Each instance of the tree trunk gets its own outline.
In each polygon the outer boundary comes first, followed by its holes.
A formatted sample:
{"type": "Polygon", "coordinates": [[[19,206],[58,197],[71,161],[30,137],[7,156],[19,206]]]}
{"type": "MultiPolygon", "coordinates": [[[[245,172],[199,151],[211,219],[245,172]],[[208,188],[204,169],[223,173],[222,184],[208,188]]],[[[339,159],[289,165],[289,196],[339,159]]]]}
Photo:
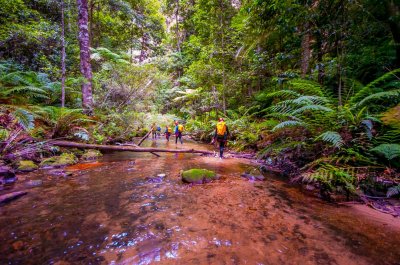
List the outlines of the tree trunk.
{"type": "Polygon", "coordinates": [[[399,22],[400,9],[399,5],[393,0],[389,0],[386,5],[387,12],[388,12],[390,16],[387,20],[387,24],[388,22],[393,37],[396,53],[396,62],[395,60],[396,67],[400,67],[400,20],[399,22]]]}
{"type": "Polygon", "coordinates": [[[175,14],[176,24],[176,32],[177,48],[177,52],[181,52],[180,44],[179,31],[179,0],[176,0],[176,10],[175,14]]]}
{"type": "MultiPolygon", "coordinates": [[[[224,60],[221,60],[223,69],[222,70],[222,101],[223,113],[226,114],[226,102],[225,87],[226,83],[225,76],[225,64],[224,60]]],[[[223,4],[221,0],[220,1],[220,23],[221,33],[220,31],[221,37],[221,44],[222,58],[225,58],[225,55],[223,53],[224,49],[225,51],[224,42],[224,34],[223,15],[223,4]]]]}
{"type": "Polygon", "coordinates": [[[309,31],[309,24],[307,23],[305,27],[306,29],[306,31],[304,35],[303,36],[301,46],[302,51],[301,68],[301,77],[303,78],[308,74],[309,70],[309,64],[311,56],[311,52],[310,45],[311,35],[309,31]]]}
{"type": "Polygon", "coordinates": [[[61,104],[62,108],[65,107],[65,85],[66,73],[66,69],[65,62],[66,58],[65,39],[65,31],[64,12],[64,0],[61,0],[61,40],[62,52],[61,57],[61,71],[62,69],[61,78],[61,104]]]}
{"type": "Polygon", "coordinates": [[[141,45],[141,51],[140,53],[139,62],[143,62],[144,58],[145,60],[146,54],[146,34],[143,30],[143,26],[142,24],[141,31],[142,36],[141,45]]]}
{"type": "Polygon", "coordinates": [[[215,154],[211,151],[209,151],[190,149],[173,149],[151,148],[144,148],[129,146],[107,145],[88,144],[66,141],[51,141],[50,144],[61,147],[79,148],[86,149],[94,149],[106,151],[119,151],[142,152],[148,152],[152,153],[156,152],[158,153],[162,152],[175,153],[197,153],[201,154],[210,155],[215,154]]]}
{"type": "MultiPolygon", "coordinates": [[[[89,0],[89,36],[90,40],[93,40],[94,32],[94,28],[95,26],[93,22],[93,12],[95,5],[95,0],[89,0]]],[[[93,45],[93,42],[92,43],[93,45]]]]}
{"type": "Polygon", "coordinates": [[[147,138],[148,138],[148,137],[152,131],[151,128],[147,134],[146,132],[146,135],[139,141],[138,146],[140,146],[143,141],[147,138]]]}
{"type": "Polygon", "coordinates": [[[92,74],[90,60],[90,43],[88,27],[88,9],[87,0],[77,0],[78,12],[78,20],[79,36],[78,36],[80,48],[80,70],[85,79],[82,85],[82,106],[85,114],[89,115],[93,115],[93,107],[92,84],[92,74]]]}

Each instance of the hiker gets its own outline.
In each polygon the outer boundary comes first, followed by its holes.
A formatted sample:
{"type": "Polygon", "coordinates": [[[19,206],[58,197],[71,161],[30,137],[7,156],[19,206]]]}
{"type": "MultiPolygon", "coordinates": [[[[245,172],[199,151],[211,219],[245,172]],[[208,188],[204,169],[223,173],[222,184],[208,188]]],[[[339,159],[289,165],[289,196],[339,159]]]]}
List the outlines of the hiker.
{"type": "Polygon", "coordinates": [[[161,138],[161,127],[159,126],[157,126],[157,132],[156,132],[159,138],[160,136],[161,138]]]}
{"type": "Polygon", "coordinates": [[[182,137],[182,133],[184,129],[183,125],[178,122],[180,121],[175,121],[175,128],[174,132],[176,137],[175,142],[177,145],[178,139],[179,137],[181,144],[183,144],[182,137]]]}
{"type": "Polygon", "coordinates": [[[169,142],[170,137],[172,133],[172,129],[171,127],[167,125],[165,129],[164,133],[168,142],[169,142]]]}
{"type": "Polygon", "coordinates": [[[151,127],[152,135],[152,139],[157,139],[157,127],[155,123],[153,123],[151,127]]]}
{"type": "Polygon", "coordinates": [[[212,144],[214,144],[216,140],[219,144],[219,150],[220,154],[219,155],[220,159],[222,159],[225,146],[227,142],[228,134],[229,136],[229,131],[227,126],[223,118],[219,118],[219,122],[217,123],[213,139],[211,143],[212,144]]]}

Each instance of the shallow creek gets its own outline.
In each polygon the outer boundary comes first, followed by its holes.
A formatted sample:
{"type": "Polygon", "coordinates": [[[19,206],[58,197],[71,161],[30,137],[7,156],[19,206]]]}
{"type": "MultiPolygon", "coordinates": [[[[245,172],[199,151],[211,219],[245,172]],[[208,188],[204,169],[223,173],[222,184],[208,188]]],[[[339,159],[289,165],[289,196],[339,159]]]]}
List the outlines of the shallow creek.
{"type": "MultiPolygon", "coordinates": [[[[265,182],[251,182],[240,177],[241,173],[256,166],[247,160],[229,158],[222,161],[216,158],[189,154],[162,154],[159,158],[149,154],[120,152],[107,154],[97,162],[77,165],[67,168],[71,176],[59,176],[47,170],[20,176],[20,180],[10,191],[27,189],[28,195],[0,207],[0,264],[207,264],[400,264],[400,240],[399,219],[377,215],[349,206],[340,206],[323,202],[316,198],[305,194],[297,187],[286,183],[273,175],[268,175],[265,182]],[[222,178],[209,184],[191,186],[183,184],[178,176],[181,169],[204,168],[215,170],[222,178]],[[42,180],[42,184],[34,187],[28,185],[28,180],[42,180]],[[167,176],[161,180],[150,178],[164,172],[167,176]]],[[[166,144],[163,139],[156,142],[148,141],[146,146],[175,148],[175,143],[166,144]]],[[[185,141],[183,148],[209,148],[211,147],[185,141]]]]}

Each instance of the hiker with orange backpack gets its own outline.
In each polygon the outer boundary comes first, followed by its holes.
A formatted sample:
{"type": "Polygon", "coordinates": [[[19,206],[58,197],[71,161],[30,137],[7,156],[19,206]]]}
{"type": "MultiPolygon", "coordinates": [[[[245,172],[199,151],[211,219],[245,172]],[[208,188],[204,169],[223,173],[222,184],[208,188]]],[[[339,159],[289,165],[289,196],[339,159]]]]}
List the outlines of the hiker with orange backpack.
{"type": "Polygon", "coordinates": [[[172,129],[171,127],[167,125],[165,129],[164,133],[168,142],[169,142],[170,137],[172,133],[172,129]]]}
{"type": "Polygon", "coordinates": [[[229,132],[228,128],[223,118],[219,118],[219,122],[217,123],[213,139],[211,143],[212,144],[214,144],[216,140],[219,144],[219,156],[221,160],[223,157],[223,155],[224,149],[226,145],[229,132]]]}
{"type": "Polygon", "coordinates": [[[182,137],[182,133],[184,129],[183,125],[178,122],[180,121],[175,121],[175,128],[174,132],[176,137],[175,141],[176,145],[179,137],[181,144],[183,144],[182,137]]]}

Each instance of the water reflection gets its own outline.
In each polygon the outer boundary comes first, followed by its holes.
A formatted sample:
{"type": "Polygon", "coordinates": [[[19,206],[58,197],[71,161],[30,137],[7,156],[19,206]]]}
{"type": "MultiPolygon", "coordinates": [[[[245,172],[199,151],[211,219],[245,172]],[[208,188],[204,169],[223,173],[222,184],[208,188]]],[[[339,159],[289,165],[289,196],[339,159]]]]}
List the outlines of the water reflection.
{"type": "MultiPolygon", "coordinates": [[[[297,189],[271,177],[265,182],[248,182],[239,176],[253,166],[247,162],[232,159],[222,160],[187,154],[164,154],[157,158],[150,154],[125,153],[106,154],[97,165],[71,167],[72,177],[48,178],[48,170],[26,177],[43,180],[43,185],[30,188],[28,195],[12,203],[0,208],[0,264],[151,264],[155,263],[166,264],[397,264],[400,251],[393,246],[400,243],[400,234],[383,229],[371,222],[352,216],[350,211],[305,196],[297,189]],[[180,170],[203,166],[222,175],[220,180],[205,185],[193,186],[183,185],[178,176],[180,170]]],[[[183,147],[179,145],[175,148],[209,148],[185,141],[183,147]]],[[[166,144],[159,140],[146,144],[162,147],[166,144]]]]}

